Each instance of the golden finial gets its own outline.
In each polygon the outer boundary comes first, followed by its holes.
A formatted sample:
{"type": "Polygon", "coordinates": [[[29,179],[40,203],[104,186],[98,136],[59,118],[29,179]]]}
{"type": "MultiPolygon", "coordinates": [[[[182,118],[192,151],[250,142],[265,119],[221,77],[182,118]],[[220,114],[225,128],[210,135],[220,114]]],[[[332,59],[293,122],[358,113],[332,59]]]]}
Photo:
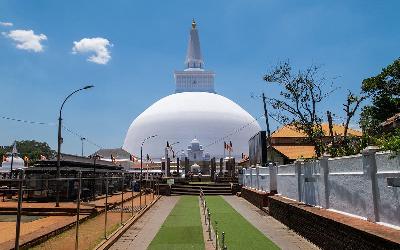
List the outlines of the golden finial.
{"type": "Polygon", "coordinates": [[[192,29],[195,29],[196,27],[196,23],[193,17],[192,24],[192,29]]]}

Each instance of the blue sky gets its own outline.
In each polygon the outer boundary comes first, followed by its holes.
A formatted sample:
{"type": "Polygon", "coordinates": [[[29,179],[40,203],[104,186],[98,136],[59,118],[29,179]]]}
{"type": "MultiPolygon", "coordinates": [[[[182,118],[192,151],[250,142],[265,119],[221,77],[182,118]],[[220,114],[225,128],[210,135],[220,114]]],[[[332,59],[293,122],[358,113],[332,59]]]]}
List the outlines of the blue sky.
{"type": "MultiPolygon", "coordinates": [[[[312,64],[322,65],[322,71],[339,89],[320,107],[321,113],[328,109],[339,116],[343,116],[342,107],[347,89],[358,92],[362,79],[376,74],[384,67],[400,56],[400,38],[398,13],[400,1],[281,1],[277,0],[261,1],[110,1],[43,1],[1,0],[0,5],[0,54],[0,76],[1,96],[0,115],[34,121],[47,122],[51,125],[33,125],[0,119],[0,145],[10,145],[13,140],[32,139],[47,142],[56,149],[57,112],[64,97],[73,90],[89,83],[97,87],[74,96],[66,105],[63,114],[66,126],[105,148],[121,146],[128,128],[133,119],[154,102],[174,91],[173,71],[183,69],[189,29],[192,18],[197,20],[205,67],[216,72],[215,84],[217,92],[235,101],[255,117],[262,115],[262,101],[250,98],[251,93],[257,94],[265,91],[269,97],[278,94],[276,87],[264,83],[261,76],[277,62],[288,59],[296,68],[304,68],[312,64]],[[74,41],[97,37],[106,39],[111,45],[106,47],[111,58],[103,65],[86,60],[92,53],[73,53],[74,41]],[[43,34],[39,47],[28,49],[17,48],[11,34],[12,30],[32,30],[35,36],[43,34]],[[13,23],[11,27],[3,23],[13,23]]],[[[80,138],[64,131],[63,151],[75,154],[80,153],[80,138]]],[[[85,151],[92,154],[97,147],[86,143],[85,151]]],[[[276,128],[280,124],[272,123],[272,129],[276,128]]]]}

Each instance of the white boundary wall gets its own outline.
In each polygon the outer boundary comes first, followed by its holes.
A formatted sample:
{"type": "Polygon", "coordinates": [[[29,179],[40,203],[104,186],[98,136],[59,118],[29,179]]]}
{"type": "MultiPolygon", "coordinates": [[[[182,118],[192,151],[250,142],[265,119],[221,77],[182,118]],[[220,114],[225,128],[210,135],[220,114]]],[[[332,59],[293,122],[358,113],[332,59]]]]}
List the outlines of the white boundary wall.
{"type": "Polygon", "coordinates": [[[306,162],[297,160],[294,164],[275,166],[251,168],[243,171],[242,185],[264,191],[276,191],[281,195],[307,204],[326,208],[359,216],[374,222],[382,222],[400,227],[400,156],[395,156],[387,152],[377,152],[377,148],[369,147],[364,150],[362,154],[353,156],[333,158],[325,156],[319,160],[306,162]]]}

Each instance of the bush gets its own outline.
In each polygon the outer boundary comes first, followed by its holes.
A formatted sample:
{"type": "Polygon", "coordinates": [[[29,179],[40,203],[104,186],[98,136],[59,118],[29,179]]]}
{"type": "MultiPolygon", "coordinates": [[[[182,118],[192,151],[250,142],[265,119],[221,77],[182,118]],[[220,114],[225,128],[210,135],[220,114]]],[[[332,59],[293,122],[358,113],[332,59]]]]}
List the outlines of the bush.
{"type": "Polygon", "coordinates": [[[400,153],[400,128],[397,128],[393,133],[389,134],[387,134],[378,139],[377,140],[377,145],[381,147],[383,150],[387,150],[391,151],[396,155],[400,153]]]}

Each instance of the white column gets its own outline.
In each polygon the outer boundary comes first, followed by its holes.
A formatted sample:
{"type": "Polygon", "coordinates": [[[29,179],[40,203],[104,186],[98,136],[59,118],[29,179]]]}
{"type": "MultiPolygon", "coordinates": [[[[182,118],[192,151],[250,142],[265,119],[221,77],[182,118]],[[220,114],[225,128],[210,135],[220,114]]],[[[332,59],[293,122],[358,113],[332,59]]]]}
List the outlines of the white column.
{"type": "Polygon", "coordinates": [[[377,179],[377,167],[375,155],[379,148],[374,146],[369,146],[362,151],[363,159],[363,171],[364,175],[365,183],[368,187],[369,190],[366,190],[367,192],[369,191],[372,199],[372,204],[367,204],[367,216],[368,220],[375,222],[379,221],[379,213],[378,209],[379,209],[378,203],[380,199],[379,194],[377,179]]]}
{"type": "Polygon", "coordinates": [[[326,154],[324,154],[320,159],[320,179],[321,197],[321,205],[322,207],[327,209],[330,207],[329,198],[330,194],[329,181],[329,159],[330,155],[326,154]]]}
{"type": "Polygon", "coordinates": [[[275,163],[269,163],[269,176],[270,180],[269,185],[270,183],[269,191],[272,192],[277,192],[277,165],[276,167],[275,163]]]}
{"type": "Polygon", "coordinates": [[[300,159],[295,162],[295,171],[297,179],[297,185],[298,197],[298,201],[301,202],[302,200],[302,166],[304,161],[300,159]]]}

